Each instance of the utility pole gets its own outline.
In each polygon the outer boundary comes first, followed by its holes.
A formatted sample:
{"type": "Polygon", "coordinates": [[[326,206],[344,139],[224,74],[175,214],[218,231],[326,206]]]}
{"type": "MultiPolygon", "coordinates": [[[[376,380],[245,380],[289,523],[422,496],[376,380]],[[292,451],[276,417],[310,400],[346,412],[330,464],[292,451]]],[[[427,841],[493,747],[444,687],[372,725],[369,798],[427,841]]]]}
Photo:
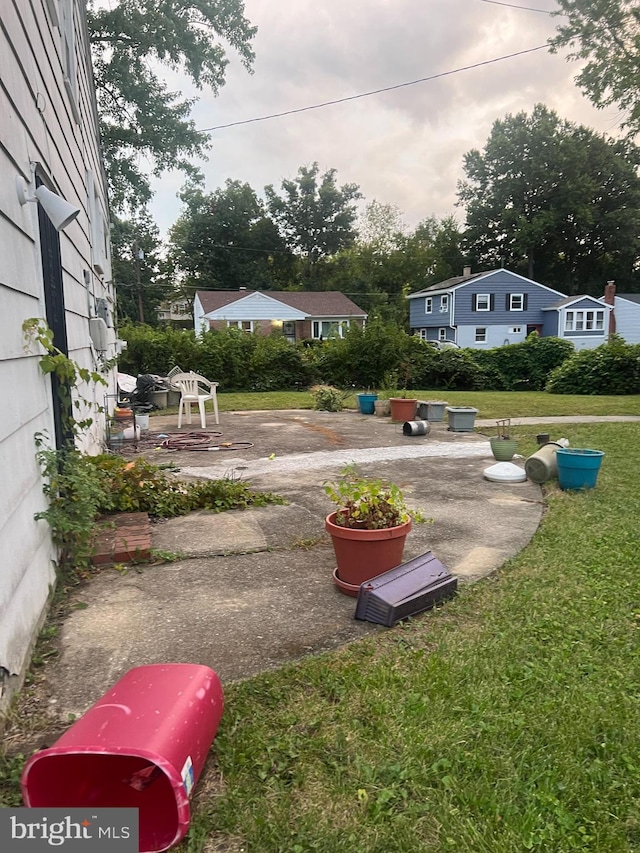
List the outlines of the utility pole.
{"type": "Polygon", "coordinates": [[[137,293],[139,319],[140,323],[144,324],[144,312],[142,296],[140,261],[144,260],[144,251],[140,248],[136,238],[133,245],[133,250],[135,270],[136,287],[137,293]]]}

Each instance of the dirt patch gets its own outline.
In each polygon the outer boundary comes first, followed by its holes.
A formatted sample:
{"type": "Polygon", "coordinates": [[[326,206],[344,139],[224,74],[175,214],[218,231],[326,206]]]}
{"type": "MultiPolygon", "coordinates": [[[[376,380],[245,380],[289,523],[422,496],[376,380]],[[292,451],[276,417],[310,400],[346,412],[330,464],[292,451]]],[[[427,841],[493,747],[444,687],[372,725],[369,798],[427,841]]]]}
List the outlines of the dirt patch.
{"type": "Polygon", "coordinates": [[[346,442],[344,437],[334,430],[317,424],[313,424],[298,418],[290,418],[279,416],[280,420],[292,422],[326,438],[328,442],[331,446],[344,446],[346,442]]]}

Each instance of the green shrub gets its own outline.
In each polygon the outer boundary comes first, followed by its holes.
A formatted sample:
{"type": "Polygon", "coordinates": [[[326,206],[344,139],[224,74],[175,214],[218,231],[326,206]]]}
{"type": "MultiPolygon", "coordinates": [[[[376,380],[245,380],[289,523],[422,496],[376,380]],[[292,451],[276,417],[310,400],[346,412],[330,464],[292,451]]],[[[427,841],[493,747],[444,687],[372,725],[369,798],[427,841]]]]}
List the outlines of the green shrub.
{"type": "Polygon", "coordinates": [[[483,389],[488,390],[542,390],[545,386],[551,371],[572,355],[574,351],[573,345],[568,341],[553,337],[541,337],[536,333],[531,333],[524,342],[483,350],[471,350],[474,360],[482,370],[484,375],[483,389]]]}
{"type": "Polygon", "coordinates": [[[385,322],[373,315],[364,328],[357,324],[352,324],[343,339],[333,339],[324,342],[320,348],[314,348],[311,352],[315,360],[316,371],[322,382],[343,387],[376,388],[382,384],[385,374],[400,369],[400,365],[408,361],[408,351],[413,339],[401,328],[393,323],[385,322]]]}
{"type": "Polygon", "coordinates": [[[99,474],[104,486],[102,498],[95,510],[100,513],[125,512],[148,512],[152,517],[169,518],[186,514],[197,509],[208,509],[220,512],[232,509],[241,509],[251,506],[264,506],[271,503],[284,503],[283,499],[270,493],[253,492],[244,482],[226,479],[209,481],[184,482],[172,477],[160,468],[140,458],[130,461],[116,455],[101,455],[93,457],[86,457],[87,461],[99,474]]]}
{"type": "Polygon", "coordinates": [[[551,372],[546,388],[550,393],[588,395],[623,395],[640,393],[640,345],[628,345],[620,337],[613,337],[609,342],[594,349],[581,350],[573,355],[561,365],[551,372]]]}
{"type": "Polygon", "coordinates": [[[200,348],[193,331],[168,328],[154,328],[143,325],[127,325],[119,328],[119,336],[127,342],[127,347],[118,358],[118,369],[122,372],[135,376],[148,373],[165,375],[177,364],[183,371],[194,370],[200,373],[198,360],[200,348]]]}
{"type": "Polygon", "coordinates": [[[89,565],[92,551],[95,518],[99,511],[107,486],[103,473],[92,465],[89,457],[83,455],[76,449],[55,450],[43,447],[41,437],[37,437],[38,450],[36,455],[43,475],[43,491],[48,503],[48,508],[35,514],[36,520],[44,520],[49,524],[53,541],[58,549],[58,571],[65,575],[70,569],[82,570],[89,565]]]}
{"type": "Polygon", "coordinates": [[[259,334],[246,332],[236,327],[229,327],[218,331],[209,331],[202,335],[199,367],[198,371],[208,378],[220,382],[220,390],[250,390],[252,375],[250,366],[257,344],[259,334]]]}
{"type": "Polygon", "coordinates": [[[267,336],[257,335],[256,344],[250,363],[250,391],[270,391],[306,389],[314,379],[314,369],[311,361],[305,357],[304,349],[288,341],[280,333],[267,336]]]}
{"type": "Polygon", "coordinates": [[[420,343],[428,353],[428,357],[425,361],[422,374],[414,376],[413,387],[420,387],[447,390],[477,390],[484,389],[486,385],[484,370],[475,362],[475,351],[466,349],[446,349],[439,352],[420,340],[420,343]]]}
{"type": "Polygon", "coordinates": [[[344,407],[344,402],[348,392],[341,391],[341,390],[332,386],[324,385],[318,385],[311,389],[314,405],[314,409],[322,411],[337,412],[341,411],[344,407]]]}
{"type": "Polygon", "coordinates": [[[58,572],[68,580],[85,576],[91,562],[97,519],[101,514],[117,512],[148,512],[152,517],[167,518],[183,515],[197,509],[208,509],[216,512],[286,502],[273,493],[254,492],[242,481],[226,479],[185,483],[171,477],[160,468],[140,458],[130,461],[115,455],[85,456],[75,449],[55,450],[43,446],[39,438],[37,456],[43,475],[43,491],[48,503],[47,509],[37,513],[34,517],[49,524],[53,541],[58,548],[58,572]]]}

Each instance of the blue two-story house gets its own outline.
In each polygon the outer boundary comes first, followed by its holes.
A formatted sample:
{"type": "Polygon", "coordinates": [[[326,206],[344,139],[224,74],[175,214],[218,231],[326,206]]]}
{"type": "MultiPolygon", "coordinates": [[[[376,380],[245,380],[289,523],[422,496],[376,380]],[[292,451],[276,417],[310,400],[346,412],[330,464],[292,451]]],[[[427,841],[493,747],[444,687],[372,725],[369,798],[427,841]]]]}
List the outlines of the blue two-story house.
{"type": "Polygon", "coordinates": [[[431,286],[408,296],[410,303],[410,327],[412,332],[427,341],[453,342],[462,347],[489,348],[523,341],[534,330],[542,336],[555,336],[572,340],[577,349],[596,347],[606,341],[609,329],[608,314],[611,308],[592,296],[569,297],[544,285],[504,269],[472,274],[470,267],[465,267],[462,275],[431,286]]]}

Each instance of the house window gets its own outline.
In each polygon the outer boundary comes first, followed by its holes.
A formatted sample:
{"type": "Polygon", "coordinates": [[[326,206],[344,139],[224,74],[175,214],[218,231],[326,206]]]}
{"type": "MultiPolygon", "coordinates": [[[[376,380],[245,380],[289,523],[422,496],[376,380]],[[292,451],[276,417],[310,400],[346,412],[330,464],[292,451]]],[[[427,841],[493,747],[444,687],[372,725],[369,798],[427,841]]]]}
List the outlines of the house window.
{"type": "Polygon", "coordinates": [[[447,339],[447,332],[446,328],[439,328],[438,331],[438,340],[441,341],[446,341],[447,339]]]}
{"type": "Polygon", "coordinates": [[[475,327],[475,343],[487,343],[487,331],[486,327],[475,327]]]}
{"type": "Polygon", "coordinates": [[[575,327],[576,331],[580,331],[584,330],[584,311],[575,311],[575,327]]]}
{"type": "Polygon", "coordinates": [[[433,305],[433,301],[432,297],[429,297],[425,298],[425,314],[429,314],[432,313],[433,305]]]}
{"type": "Polygon", "coordinates": [[[521,311],[525,309],[525,303],[524,294],[509,294],[509,301],[508,310],[513,311],[521,311]]]}
{"type": "Polygon", "coordinates": [[[604,310],[597,310],[585,312],[585,330],[602,330],[604,327],[604,310]]]}
{"type": "Polygon", "coordinates": [[[491,307],[491,303],[490,294],[477,294],[475,298],[475,311],[490,311],[491,307]]]}
{"type": "Polygon", "coordinates": [[[235,327],[243,331],[250,332],[254,332],[254,321],[250,320],[238,320],[236,321],[227,321],[227,327],[235,327]]]}
{"type": "Polygon", "coordinates": [[[509,334],[520,334],[522,331],[522,327],[519,326],[509,327],[509,334]]]}
{"type": "Polygon", "coordinates": [[[448,312],[449,308],[449,295],[442,295],[440,302],[440,312],[443,313],[448,312]]]}
{"type": "Polygon", "coordinates": [[[331,321],[320,321],[314,320],[312,323],[312,338],[321,340],[325,340],[329,338],[343,338],[349,326],[349,320],[331,321]]]}
{"type": "Polygon", "coordinates": [[[428,330],[424,328],[421,328],[423,329],[418,330],[417,334],[421,341],[427,341],[428,339],[428,330]]]}
{"type": "Polygon", "coordinates": [[[567,311],[565,317],[565,331],[573,331],[574,327],[574,311],[567,311]]]}

